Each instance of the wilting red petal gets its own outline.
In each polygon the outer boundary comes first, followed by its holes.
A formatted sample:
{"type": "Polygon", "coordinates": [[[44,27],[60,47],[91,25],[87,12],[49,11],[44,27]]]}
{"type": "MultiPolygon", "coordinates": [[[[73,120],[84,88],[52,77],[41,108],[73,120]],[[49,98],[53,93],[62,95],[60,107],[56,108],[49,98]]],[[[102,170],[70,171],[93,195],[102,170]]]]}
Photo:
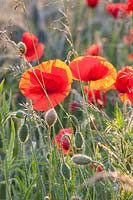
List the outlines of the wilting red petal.
{"type": "Polygon", "coordinates": [[[85,54],[86,56],[90,55],[95,56],[99,56],[101,52],[101,45],[99,44],[94,44],[90,46],[88,50],[87,50],[85,54]]]}
{"type": "Polygon", "coordinates": [[[22,37],[22,41],[26,46],[27,50],[25,54],[25,56],[27,60],[28,61],[30,62],[31,61],[39,59],[42,57],[44,50],[44,45],[42,43],[38,43],[38,39],[35,35],[28,32],[24,32],[26,33],[23,33],[22,37]]]}
{"type": "Polygon", "coordinates": [[[106,9],[114,18],[121,18],[125,17],[130,13],[127,13],[127,5],[123,3],[109,3],[111,4],[107,4],[106,9]]]}
{"type": "Polygon", "coordinates": [[[73,60],[69,65],[70,68],[72,72],[73,76],[73,77],[75,80],[79,80],[87,82],[93,80],[98,80],[104,77],[108,74],[108,68],[105,63],[107,63],[106,62],[105,58],[100,57],[96,56],[82,56],[73,60]]]}
{"type": "Polygon", "coordinates": [[[86,0],[87,5],[92,8],[96,7],[99,2],[99,0],[86,0]]]}
{"type": "Polygon", "coordinates": [[[32,69],[29,69],[25,71],[21,78],[20,82],[19,87],[21,91],[24,95],[26,97],[29,99],[33,100],[33,107],[37,110],[44,111],[42,110],[47,110],[54,107],[62,101],[69,94],[71,87],[72,79],[72,75],[70,70],[68,66],[63,62],[59,60],[50,60],[52,61],[48,61],[44,62],[37,66],[32,69]]]}
{"type": "Polygon", "coordinates": [[[71,153],[70,146],[70,142],[68,138],[63,135],[67,134],[71,139],[72,133],[73,135],[73,130],[70,128],[64,128],[66,129],[61,129],[57,135],[56,135],[54,139],[53,139],[57,146],[59,150],[62,150],[64,154],[66,154],[70,151],[71,153]]]}
{"type": "Polygon", "coordinates": [[[104,107],[106,102],[106,96],[104,92],[100,90],[94,90],[88,87],[89,86],[84,86],[84,91],[88,96],[88,103],[91,103],[96,104],[101,107],[104,107]]]}

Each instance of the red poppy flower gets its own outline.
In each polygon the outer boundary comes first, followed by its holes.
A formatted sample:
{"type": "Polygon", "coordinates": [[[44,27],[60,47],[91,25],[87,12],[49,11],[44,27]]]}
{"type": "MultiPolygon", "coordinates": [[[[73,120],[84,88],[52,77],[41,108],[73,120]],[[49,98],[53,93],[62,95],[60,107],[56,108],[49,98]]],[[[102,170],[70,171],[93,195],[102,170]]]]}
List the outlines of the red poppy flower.
{"type": "Polygon", "coordinates": [[[128,44],[133,40],[133,26],[132,28],[131,26],[129,35],[125,35],[124,38],[123,38],[125,43],[128,44]]]}
{"type": "Polygon", "coordinates": [[[72,80],[72,76],[71,72],[69,68],[65,63],[60,60],[51,60],[42,63],[39,65],[30,69],[26,70],[22,76],[19,85],[19,87],[24,96],[28,98],[29,99],[33,100],[33,105],[34,109],[42,111],[47,110],[54,107],[62,101],[69,94],[71,87],[72,80]]]}
{"type": "Polygon", "coordinates": [[[82,56],[73,60],[69,65],[70,69],[71,69],[73,76],[74,79],[77,80],[81,80],[87,82],[91,80],[98,80],[106,76],[108,72],[108,68],[104,64],[105,59],[101,57],[93,56],[82,56]]]}
{"type": "Polygon", "coordinates": [[[71,137],[73,133],[73,130],[70,128],[64,128],[66,129],[61,129],[57,135],[56,135],[54,139],[53,139],[57,146],[59,150],[63,149],[62,150],[64,154],[71,153],[72,153],[72,149],[70,149],[70,142],[68,137],[72,138],[71,137]],[[66,134],[68,136],[63,136],[66,134]]]}
{"type": "Polygon", "coordinates": [[[96,7],[99,2],[99,0],[86,0],[87,5],[92,8],[96,7]]]}
{"type": "Polygon", "coordinates": [[[131,60],[133,60],[133,53],[129,53],[128,55],[128,59],[131,60]]]}
{"type": "Polygon", "coordinates": [[[88,50],[87,50],[85,55],[87,56],[90,55],[95,56],[99,56],[101,52],[101,45],[99,44],[93,44],[93,46],[92,44],[88,50]]]}
{"type": "Polygon", "coordinates": [[[129,66],[124,67],[122,70],[121,69],[118,73],[117,78],[115,84],[116,91],[117,89],[120,93],[119,96],[120,98],[123,102],[127,100],[131,100],[130,101],[133,105],[133,68],[129,66]]]}
{"type": "Polygon", "coordinates": [[[104,107],[106,102],[106,96],[104,92],[100,90],[95,90],[91,89],[87,86],[84,86],[84,91],[88,96],[88,103],[91,104],[91,103],[94,104],[98,105],[100,107],[104,107]]]}
{"type": "Polygon", "coordinates": [[[133,0],[127,0],[127,6],[128,6],[127,10],[132,11],[133,11],[133,0]]]}
{"type": "Polygon", "coordinates": [[[24,54],[26,59],[30,62],[31,61],[37,60],[41,58],[43,54],[44,50],[44,45],[42,43],[38,43],[38,39],[35,35],[28,32],[24,32],[22,36],[22,41],[26,46],[26,53],[24,54]]]}
{"type": "Polygon", "coordinates": [[[106,89],[110,89],[114,83],[117,75],[116,70],[111,63],[108,62],[105,58],[97,56],[82,56],[73,60],[69,65],[73,75],[73,79],[78,80],[84,81],[86,82],[90,81],[91,88],[96,89],[104,90],[106,89]]]}
{"type": "Polygon", "coordinates": [[[115,18],[122,18],[128,16],[129,13],[127,11],[127,5],[123,3],[110,3],[112,4],[108,4],[106,7],[106,10],[115,18]]]}

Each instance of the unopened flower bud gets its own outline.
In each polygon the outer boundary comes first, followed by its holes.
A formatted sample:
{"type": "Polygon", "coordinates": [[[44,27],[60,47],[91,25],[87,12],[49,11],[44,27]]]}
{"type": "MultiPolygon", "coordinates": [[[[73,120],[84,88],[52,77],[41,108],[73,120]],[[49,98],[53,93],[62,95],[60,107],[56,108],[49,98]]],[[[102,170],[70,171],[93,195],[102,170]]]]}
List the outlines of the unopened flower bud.
{"type": "Polygon", "coordinates": [[[65,164],[67,163],[62,163],[61,166],[61,173],[64,178],[70,180],[71,178],[71,170],[69,166],[70,165],[65,164]]]}
{"type": "Polygon", "coordinates": [[[77,149],[81,149],[83,147],[84,141],[83,137],[81,132],[77,131],[75,134],[75,146],[77,149]]]}
{"type": "Polygon", "coordinates": [[[22,143],[26,143],[29,137],[29,132],[28,125],[24,123],[20,128],[19,130],[18,137],[20,142],[22,143]]]}
{"type": "Polygon", "coordinates": [[[26,43],[20,42],[16,45],[18,45],[19,50],[21,54],[25,54],[27,50],[27,48],[25,44],[26,43]]]}
{"type": "Polygon", "coordinates": [[[50,127],[54,126],[55,122],[56,124],[57,118],[57,114],[55,110],[56,109],[51,109],[47,111],[45,115],[45,120],[48,127],[50,127]]]}
{"type": "Polygon", "coordinates": [[[25,113],[23,111],[19,110],[18,112],[17,110],[16,117],[21,119],[25,117],[25,113]]]}
{"type": "Polygon", "coordinates": [[[86,165],[91,163],[92,162],[92,158],[88,156],[81,154],[77,154],[75,155],[71,158],[72,162],[73,162],[78,165],[86,165]]]}

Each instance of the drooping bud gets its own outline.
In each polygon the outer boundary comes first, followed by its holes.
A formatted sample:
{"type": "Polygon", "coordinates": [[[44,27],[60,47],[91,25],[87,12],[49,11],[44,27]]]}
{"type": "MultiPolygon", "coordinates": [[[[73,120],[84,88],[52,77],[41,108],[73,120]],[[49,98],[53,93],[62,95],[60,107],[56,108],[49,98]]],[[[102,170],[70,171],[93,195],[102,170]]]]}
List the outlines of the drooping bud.
{"type": "Polygon", "coordinates": [[[70,180],[71,178],[71,170],[68,164],[64,163],[62,163],[61,166],[61,173],[64,178],[70,180]]]}
{"type": "Polygon", "coordinates": [[[28,125],[24,123],[20,128],[18,134],[19,141],[22,143],[26,143],[28,140],[29,136],[29,132],[28,125]]]}
{"type": "Polygon", "coordinates": [[[92,163],[92,158],[88,156],[81,154],[77,154],[75,155],[71,158],[72,162],[73,162],[78,165],[87,165],[91,163],[92,163]]]}
{"type": "Polygon", "coordinates": [[[27,48],[25,44],[26,43],[20,42],[16,45],[18,45],[19,50],[21,54],[25,54],[27,50],[27,48]]]}
{"type": "Polygon", "coordinates": [[[47,111],[45,115],[45,120],[48,127],[50,127],[54,126],[55,122],[56,124],[57,118],[57,114],[55,110],[56,109],[51,109],[47,111]]]}
{"type": "Polygon", "coordinates": [[[75,146],[77,149],[81,149],[83,147],[84,143],[84,139],[81,132],[77,131],[75,134],[75,146]]]}
{"type": "Polygon", "coordinates": [[[17,110],[16,117],[21,119],[25,117],[25,113],[23,111],[19,110],[18,112],[17,110]]]}

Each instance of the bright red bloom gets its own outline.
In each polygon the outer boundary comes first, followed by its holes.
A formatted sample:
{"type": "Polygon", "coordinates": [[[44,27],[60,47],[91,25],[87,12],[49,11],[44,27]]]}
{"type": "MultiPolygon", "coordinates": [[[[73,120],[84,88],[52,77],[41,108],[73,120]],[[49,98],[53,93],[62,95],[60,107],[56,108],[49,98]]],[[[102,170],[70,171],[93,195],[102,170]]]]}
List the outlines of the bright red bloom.
{"type": "Polygon", "coordinates": [[[118,73],[115,85],[116,90],[120,91],[119,92],[119,96],[120,98],[123,102],[127,100],[131,100],[130,101],[133,105],[133,68],[129,66],[124,67],[122,70],[121,69],[118,73]]]}
{"type": "Polygon", "coordinates": [[[96,7],[99,2],[99,0],[86,0],[87,5],[92,8],[96,7]]]}
{"type": "Polygon", "coordinates": [[[117,75],[116,71],[112,64],[108,62],[105,58],[97,56],[82,56],[73,60],[69,65],[73,75],[73,79],[78,80],[84,81],[86,82],[90,81],[91,88],[98,90],[99,89],[101,90],[110,89],[114,83],[117,75]]]}
{"type": "Polygon", "coordinates": [[[127,6],[128,6],[127,10],[132,11],[133,11],[133,0],[127,0],[127,6]]]}
{"type": "Polygon", "coordinates": [[[54,141],[56,144],[59,150],[62,150],[64,154],[71,153],[72,151],[72,149],[70,149],[70,142],[68,137],[72,138],[71,137],[73,133],[73,130],[70,128],[64,128],[66,129],[61,129],[57,135],[55,136],[54,141]],[[64,135],[66,134],[67,136],[64,135]]]}
{"type": "Polygon", "coordinates": [[[100,107],[104,107],[106,102],[106,96],[104,92],[100,90],[95,90],[91,89],[87,86],[84,86],[84,91],[88,96],[88,103],[91,104],[91,103],[94,104],[98,105],[100,107]]]}
{"type": "Polygon", "coordinates": [[[25,71],[21,78],[19,85],[19,87],[24,96],[28,98],[29,99],[33,100],[33,105],[34,109],[42,111],[47,110],[54,107],[62,101],[63,101],[65,97],[69,94],[71,87],[72,80],[72,76],[71,72],[69,68],[65,63],[60,60],[56,59],[58,60],[52,60],[44,62],[37,66],[32,68],[25,71]]]}
{"type": "Polygon", "coordinates": [[[95,56],[99,56],[101,52],[101,45],[99,44],[94,44],[90,46],[88,50],[87,50],[85,55],[87,56],[90,55],[95,56]]]}
{"type": "Polygon", "coordinates": [[[109,3],[111,4],[107,4],[106,9],[114,18],[122,18],[128,16],[129,13],[127,11],[127,5],[123,3],[109,3]]]}
{"type": "Polygon", "coordinates": [[[22,36],[22,41],[26,46],[26,53],[24,54],[26,59],[30,62],[31,61],[37,60],[41,58],[43,54],[44,50],[44,45],[42,43],[38,43],[38,39],[35,35],[28,32],[24,32],[22,36]]]}
{"type": "Polygon", "coordinates": [[[128,59],[131,60],[133,60],[133,53],[129,53],[128,55],[128,59]]]}
{"type": "Polygon", "coordinates": [[[131,26],[129,35],[125,35],[124,37],[124,41],[127,45],[128,44],[133,40],[133,26],[132,28],[131,26]]]}
{"type": "Polygon", "coordinates": [[[74,80],[81,80],[87,82],[93,80],[98,80],[106,76],[108,72],[108,69],[104,63],[105,59],[101,57],[91,56],[82,56],[73,60],[69,65],[70,68],[72,72],[74,80]]]}

